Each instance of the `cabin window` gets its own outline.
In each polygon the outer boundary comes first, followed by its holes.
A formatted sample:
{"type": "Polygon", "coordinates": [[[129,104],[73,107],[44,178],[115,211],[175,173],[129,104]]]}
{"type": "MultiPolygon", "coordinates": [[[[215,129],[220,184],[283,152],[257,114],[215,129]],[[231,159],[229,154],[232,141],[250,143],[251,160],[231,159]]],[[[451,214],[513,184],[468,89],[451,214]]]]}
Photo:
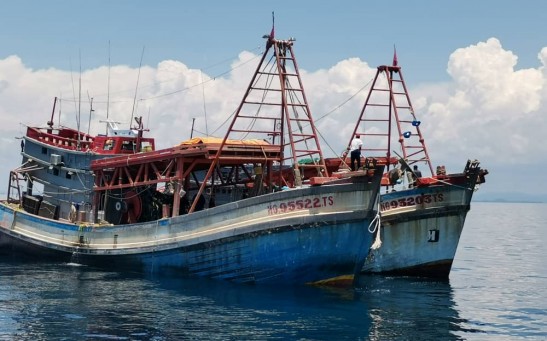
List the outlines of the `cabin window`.
{"type": "Polygon", "coordinates": [[[149,152],[153,150],[151,143],[148,141],[143,141],[141,144],[141,151],[144,152],[149,152]]]}
{"type": "Polygon", "coordinates": [[[104,145],[103,150],[113,150],[114,148],[115,143],[114,140],[108,139],[110,140],[106,140],[104,145]]]}
{"type": "Polygon", "coordinates": [[[42,147],[41,152],[42,154],[46,154],[47,156],[48,150],[46,147],[42,147]]]}
{"type": "Polygon", "coordinates": [[[52,171],[53,173],[53,175],[58,176],[59,174],[59,169],[55,167],[54,167],[52,171]]]}
{"type": "Polygon", "coordinates": [[[66,179],[72,179],[72,174],[74,174],[70,171],[67,171],[65,175],[66,179]]]}
{"type": "Polygon", "coordinates": [[[126,141],[122,141],[122,145],[121,149],[127,151],[133,151],[134,149],[134,142],[129,140],[124,140],[126,141]]]}

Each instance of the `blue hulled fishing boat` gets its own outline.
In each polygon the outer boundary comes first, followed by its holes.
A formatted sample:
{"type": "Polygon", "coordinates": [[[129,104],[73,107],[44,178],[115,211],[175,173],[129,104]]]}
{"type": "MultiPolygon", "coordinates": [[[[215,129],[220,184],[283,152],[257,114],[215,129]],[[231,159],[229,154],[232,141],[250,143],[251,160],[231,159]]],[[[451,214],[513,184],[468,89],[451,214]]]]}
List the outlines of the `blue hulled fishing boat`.
{"type": "Polygon", "coordinates": [[[366,228],[376,214],[376,204],[383,168],[379,166],[351,176],[329,177],[302,84],[293,51],[293,40],[277,40],[272,32],[267,38],[266,48],[242,100],[224,137],[191,139],[171,148],[156,150],[154,140],[144,137],[142,119],[137,119],[137,127],[122,131],[110,121],[107,135],[91,136],[69,128],[54,127],[53,117],[44,128],[28,127],[21,153],[23,158],[21,166],[11,172],[8,198],[0,203],[0,252],[19,257],[56,260],[115,269],[156,273],[176,272],[250,283],[314,283],[332,280],[350,281],[361,270],[373,237],[366,228]],[[313,162],[299,162],[302,158],[313,162]]]}
{"type": "MultiPolygon", "coordinates": [[[[420,127],[420,122],[415,114],[402,73],[395,53],[392,65],[383,65],[378,67],[367,97],[351,137],[359,135],[364,142],[362,164],[367,165],[372,161],[387,168],[381,183],[386,191],[379,196],[379,216],[371,230],[376,234],[363,268],[362,272],[448,278],[473,194],[484,181],[488,170],[482,169],[478,160],[468,160],[461,172],[447,174],[444,165],[433,168],[420,127]],[[422,175],[419,165],[427,169],[428,175],[422,175]]],[[[340,159],[326,160],[329,171],[336,173],[348,173],[349,158],[345,155],[340,159]]],[[[352,147],[349,141],[348,150],[352,147]]]]}

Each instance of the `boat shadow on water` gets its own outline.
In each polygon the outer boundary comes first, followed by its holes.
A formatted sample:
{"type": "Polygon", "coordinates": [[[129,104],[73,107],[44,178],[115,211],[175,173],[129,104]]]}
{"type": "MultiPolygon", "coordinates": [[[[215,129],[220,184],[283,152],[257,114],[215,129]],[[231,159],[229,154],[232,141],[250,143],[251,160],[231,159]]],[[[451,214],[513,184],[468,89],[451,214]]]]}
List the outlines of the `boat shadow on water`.
{"type": "Polygon", "coordinates": [[[32,329],[52,338],[69,335],[73,336],[144,339],[261,339],[274,338],[297,339],[360,339],[381,340],[414,339],[459,340],[464,338],[457,336],[474,331],[465,330],[466,321],[460,318],[450,282],[419,278],[372,276],[361,276],[358,287],[340,288],[294,285],[266,285],[244,284],[185,275],[108,271],[104,269],[70,263],[19,262],[2,259],[0,263],[0,291],[8,292],[14,308],[3,312],[6,321],[18,321],[3,335],[20,335],[32,329]]]}
{"type": "Polygon", "coordinates": [[[146,277],[160,287],[184,295],[192,294],[208,300],[227,309],[239,310],[247,316],[255,316],[265,325],[272,323],[288,323],[292,320],[297,321],[299,325],[291,324],[287,330],[276,332],[269,336],[279,335],[304,338],[316,336],[320,339],[340,337],[360,338],[364,337],[371,340],[406,339],[464,340],[463,335],[482,333],[482,330],[469,328],[469,321],[460,317],[453,295],[453,291],[449,279],[436,279],[425,277],[408,277],[376,275],[367,274],[359,277],[354,286],[347,287],[286,285],[262,285],[230,283],[203,278],[163,276],[146,277]]]}

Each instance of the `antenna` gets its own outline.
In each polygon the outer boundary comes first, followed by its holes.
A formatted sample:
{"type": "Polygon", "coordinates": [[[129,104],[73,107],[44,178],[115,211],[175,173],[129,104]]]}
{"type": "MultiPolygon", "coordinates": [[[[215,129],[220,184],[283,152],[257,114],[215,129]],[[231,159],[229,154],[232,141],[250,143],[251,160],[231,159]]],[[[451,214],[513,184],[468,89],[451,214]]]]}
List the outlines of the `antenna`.
{"type": "Polygon", "coordinates": [[[82,75],[81,66],[81,50],[79,50],[79,59],[80,65],[79,72],[80,70],[79,81],[79,89],[78,108],[77,127],[77,132],[78,130],[77,137],[77,150],[80,150],[80,130],[81,110],[81,73],[82,75]]]}
{"type": "Polygon", "coordinates": [[[62,91],[60,94],[60,98],[58,99],[59,105],[58,114],[59,112],[58,117],[58,126],[62,125],[61,124],[62,105],[62,99],[61,101],[62,95],[62,91]]]}
{"type": "Polygon", "coordinates": [[[271,39],[274,39],[275,37],[275,18],[274,11],[272,11],[272,29],[270,35],[271,39]]]}
{"type": "Polygon", "coordinates": [[[93,105],[93,98],[90,98],[89,93],[90,92],[87,92],[88,96],[88,99],[90,103],[90,111],[89,115],[88,130],[87,134],[89,135],[90,133],[90,129],[92,113],[94,112],[93,105]]]}
{"type": "Polygon", "coordinates": [[[272,48],[271,47],[274,41],[275,35],[275,18],[273,10],[272,12],[272,27],[271,31],[269,35],[264,35],[263,38],[268,39],[266,43],[266,49],[272,48]]]}
{"type": "Polygon", "coordinates": [[[55,97],[54,100],[52,112],[50,121],[47,122],[47,124],[51,129],[54,123],[53,121],[55,110],[57,99],[57,97],[55,97]]]}
{"type": "Polygon", "coordinates": [[[110,75],[111,67],[110,54],[111,56],[110,49],[110,39],[108,42],[108,76],[107,95],[107,103],[106,118],[108,121],[109,115],[109,104],[110,86],[110,75]]]}
{"type": "Polygon", "coordinates": [[[72,62],[70,57],[70,61],[71,79],[73,95],[74,111],[75,112],[77,112],[76,100],[75,87],[73,73],[72,62]]]}
{"type": "MultiPolygon", "coordinates": [[[[205,121],[205,128],[206,136],[209,136],[208,132],[207,117],[206,105],[205,96],[205,86],[203,80],[202,71],[200,68],[200,79],[202,86],[203,107],[204,111],[205,121]]],[[[192,133],[193,131],[193,125],[192,127],[192,133]]]]}
{"type": "Polygon", "coordinates": [[[130,122],[129,125],[129,129],[131,129],[131,122],[133,121],[134,111],[135,111],[136,99],[138,87],[140,76],[140,74],[145,47],[143,45],[139,67],[137,82],[135,91],[133,105],[130,122]]]}
{"type": "Polygon", "coordinates": [[[149,121],[150,119],[150,113],[151,111],[150,106],[148,112],[147,122],[146,126],[150,127],[149,121]]]}

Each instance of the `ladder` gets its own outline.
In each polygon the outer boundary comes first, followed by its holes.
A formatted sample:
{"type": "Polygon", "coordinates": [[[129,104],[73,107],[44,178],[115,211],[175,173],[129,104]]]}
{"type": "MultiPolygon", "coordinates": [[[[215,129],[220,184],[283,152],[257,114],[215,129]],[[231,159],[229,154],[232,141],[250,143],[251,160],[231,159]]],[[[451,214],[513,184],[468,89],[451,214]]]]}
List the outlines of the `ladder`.
{"type": "Polygon", "coordinates": [[[385,65],[379,66],[359,117],[351,138],[357,134],[361,135],[363,142],[362,152],[368,157],[386,158],[388,171],[391,163],[388,161],[395,157],[404,159],[409,166],[418,163],[425,163],[433,176],[433,169],[420,128],[420,122],[416,117],[402,73],[401,67],[397,65],[397,59],[395,54],[393,65],[389,66],[385,65]],[[398,142],[401,155],[392,149],[397,147],[398,142]]]}
{"type": "MultiPolygon", "coordinates": [[[[263,38],[267,38],[266,48],[246,91],[238,107],[235,112],[231,123],[198,192],[197,196],[202,194],[206,183],[211,177],[219,162],[220,157],[227,147],[229,140],[241,140],[266,139],[272,145],[279,146],[280,154],[279,158],[266,164],[268,174],[260,175],[265,179],[269,179],[270,183],[276,182],[279,187],[286,186],[299,186],[305,178],[327,176],[326,164],[320,146],[317,132],[306,97],[293,49],[294,39],[282,40],[275,39],[273,27],[272,32],[263,38]],[[293,172],[287,172],[289,166],[293,172]],[[291,177],[286,175],[292,173],[291,177]]],[[[196,204],[192,204],[190,212],[194,210],[196,204]]]]}
{"type": "Polygon", "coordinates": [[[228,132],[228,138],[232,138],[236,132],[245,137],[253,136],[255,133],[266,134],[271,137],[270,143],[280,145],[282,149],[282,155],[281,164],[290,163],[304,175],[305,168],[317,169],[317,176],[321,176],[325,165],[318,139],[318,135],[313,121],[303,86],[293,49],[293,39],[287,40],[278,40],[270,37],[267,47],[237,111],[228,132]],[[268,53],[271,49],[273,52],[267,61],[268,53]]]}
{"type": "Polygon", "coordinates": [[[24,176],[20,173],[15,171],[10,171],[10,177],[7,194],[7,203],[14,203],[18,204],[22,207],[22,199],[20,187],[20,181],[25,180],[24,176]]]}

